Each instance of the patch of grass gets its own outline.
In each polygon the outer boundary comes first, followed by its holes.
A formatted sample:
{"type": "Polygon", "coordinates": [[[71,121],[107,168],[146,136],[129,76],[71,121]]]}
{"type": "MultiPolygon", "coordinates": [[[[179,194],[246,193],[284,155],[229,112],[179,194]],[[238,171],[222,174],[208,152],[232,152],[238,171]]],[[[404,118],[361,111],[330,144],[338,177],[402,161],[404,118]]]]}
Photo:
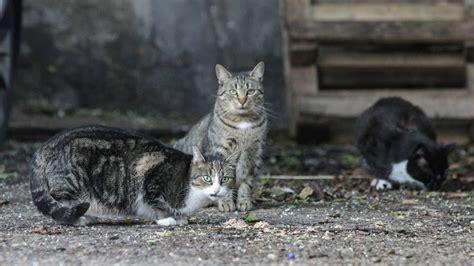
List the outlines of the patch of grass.
{"type": "Polygon", "coordinates": [[[259,220],[255,214],[248,214],[245,219],[245,222],[249,223],[253,223],[259,221],[259,220]]]}

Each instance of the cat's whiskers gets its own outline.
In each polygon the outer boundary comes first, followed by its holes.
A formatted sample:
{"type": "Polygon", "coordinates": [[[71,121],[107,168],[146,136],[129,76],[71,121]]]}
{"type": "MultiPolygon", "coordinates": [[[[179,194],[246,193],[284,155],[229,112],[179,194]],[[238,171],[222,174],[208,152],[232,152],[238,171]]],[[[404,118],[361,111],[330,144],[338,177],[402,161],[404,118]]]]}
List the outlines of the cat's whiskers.
{"type": "Polygon", "coordinates": [[[281,118],[278,114],[267,107],[263,106],[255,106],[256,110],[260,112],[260,114],[266,114],[268,117],[276,119],[280,119],[281,118]]]}

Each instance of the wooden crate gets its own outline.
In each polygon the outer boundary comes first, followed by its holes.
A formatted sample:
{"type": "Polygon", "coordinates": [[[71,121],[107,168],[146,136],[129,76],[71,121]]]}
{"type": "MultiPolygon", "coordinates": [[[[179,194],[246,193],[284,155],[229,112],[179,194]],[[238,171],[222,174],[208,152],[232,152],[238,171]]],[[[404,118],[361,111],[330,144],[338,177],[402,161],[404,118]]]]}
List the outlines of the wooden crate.
{"type": "Polygon", "coordinates": [[[474,120],[474,55],[472,47],[474,43],[474,0],[280,0],[282,22],[285,77],[286,83],[290,125],[290,133],[296,136],[298,125],[310,116],[324,116],[342,118],[354,118],[381,97],[400,96],[422,107],[431,118],[464,120],[469,121],[474,120]]]}

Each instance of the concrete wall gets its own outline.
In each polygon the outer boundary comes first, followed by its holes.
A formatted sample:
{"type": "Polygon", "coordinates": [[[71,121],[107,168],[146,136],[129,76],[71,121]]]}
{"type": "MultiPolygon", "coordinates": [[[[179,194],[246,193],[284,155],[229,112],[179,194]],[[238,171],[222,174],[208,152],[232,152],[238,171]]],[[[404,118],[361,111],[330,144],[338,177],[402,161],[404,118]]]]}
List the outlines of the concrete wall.
{"type": "Polygon", "coordinates": [[[209,111],[214,101],[213,95],[217,87],[213,66],[218,62],[233,70],[247,70],[262,59],[267,65],[265,81],[267,100],[278,113],[284,114],[284,96],[281,53],[281,38],[277,0],[68,0],[24,0],[23,40],[21,62],[16,92],[17,105],[27,105],[39,100],[60,108],[90,107],[151,113],[171,113],[201,115],[209,111]]]}

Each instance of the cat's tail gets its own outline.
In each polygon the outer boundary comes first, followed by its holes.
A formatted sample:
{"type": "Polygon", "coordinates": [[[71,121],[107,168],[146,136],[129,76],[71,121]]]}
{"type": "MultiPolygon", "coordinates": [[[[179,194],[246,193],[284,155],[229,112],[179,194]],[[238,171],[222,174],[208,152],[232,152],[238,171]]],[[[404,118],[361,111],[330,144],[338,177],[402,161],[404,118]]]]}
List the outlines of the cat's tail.
{"type": "Polygon", "coordinates": [[[68,206],[60,202],[55,199],[50,195],[46,178],[40,174],[44,171],[39,171],[38,164],[37,165],[36,154],[33,158],[33,164],[31,169],[30,178],[30,186],[32,198],[34,203],[40,212],[46,215],[50,216],[55,220],[61,223],[68,224],[75,224],[81,216],[85,214],[89,208],[90,203],[80,203],[74,206],[68,206]]]}

